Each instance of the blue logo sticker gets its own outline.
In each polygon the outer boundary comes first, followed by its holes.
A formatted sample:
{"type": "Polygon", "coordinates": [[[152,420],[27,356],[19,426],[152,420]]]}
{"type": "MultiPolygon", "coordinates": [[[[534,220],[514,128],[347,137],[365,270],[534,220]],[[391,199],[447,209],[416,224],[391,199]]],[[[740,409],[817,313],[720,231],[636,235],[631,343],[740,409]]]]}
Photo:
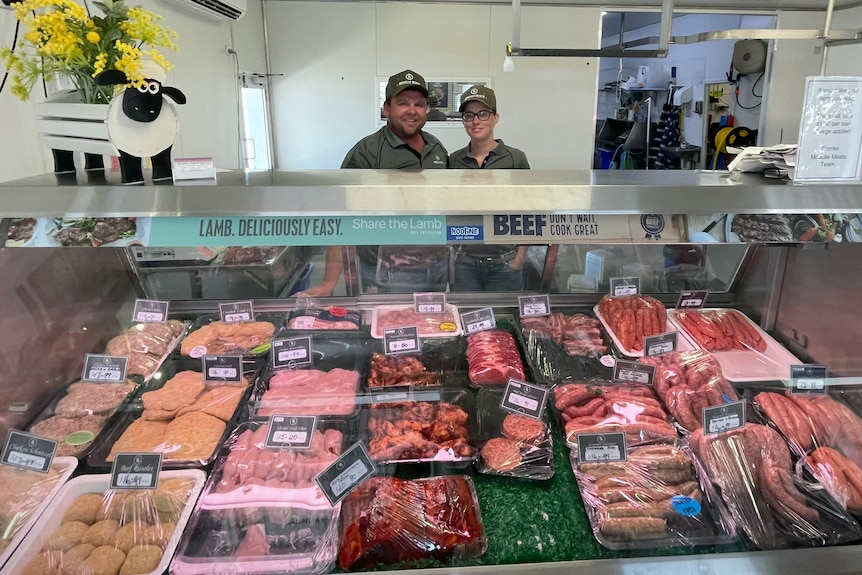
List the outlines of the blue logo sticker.
{"type": "Polygon", "coordinates": [[[687,517],[691,517],[700,514],[701,510],[701,504],[695,499],[687,496],[679,495],[671,497],[671,505],[676,512],[687,517]]]}
{"type": "Polygon", "coordinates": [[[447,241],[480,241],[484,239],[483,226],[479,225],[452,225],[447,227],[447,241]]]}
{"type": "Polygon", "coordinates": [[[642,229],[646,232],[645,239],[662,239],[660,234],[665,228],[665,220],[662,214],[646,214],[641,216],[641,223],[642,229]]]}

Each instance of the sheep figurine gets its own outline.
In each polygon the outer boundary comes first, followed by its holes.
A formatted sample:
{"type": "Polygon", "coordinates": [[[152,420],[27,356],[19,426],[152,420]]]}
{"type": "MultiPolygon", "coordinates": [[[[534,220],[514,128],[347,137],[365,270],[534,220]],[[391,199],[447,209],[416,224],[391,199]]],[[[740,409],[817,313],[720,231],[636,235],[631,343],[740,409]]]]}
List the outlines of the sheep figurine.
{"type": "MultiPolygon", "coordinates": [[[[154,62],[144,61],[142,65],[146,83],[139,87],[129,87],[113,98],[109,106],[107,121],[109,139],[120,152],[120,164],[122,184],[143,183],[142,158],[151,157],[153,170],[152,177],[153,182],[172,178],[171,159],[171,149],[180,128],[173,104],[163,105],[163,98],[168,97],[177,104],[186,104],[186,97],[179,89],[163,85],[166,78],[164,70],[154,62]]],[[[116,70],[107,70],[95,77],[98,85],[128,84],[129,80],[123,72],[116,70]]]]}

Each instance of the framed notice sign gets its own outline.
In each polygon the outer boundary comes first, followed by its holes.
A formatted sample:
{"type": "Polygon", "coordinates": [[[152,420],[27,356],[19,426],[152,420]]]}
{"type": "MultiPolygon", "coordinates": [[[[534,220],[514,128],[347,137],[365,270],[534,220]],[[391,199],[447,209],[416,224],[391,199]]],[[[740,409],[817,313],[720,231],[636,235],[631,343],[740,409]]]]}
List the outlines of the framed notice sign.
{"type": "Polygon", "coordinates": [[[800,125],[799,143],[794,181],[858,181],[862,175],[862,157],[859,152],[862,147],[862,77],[807,77],[802,119],[800,125]]]}

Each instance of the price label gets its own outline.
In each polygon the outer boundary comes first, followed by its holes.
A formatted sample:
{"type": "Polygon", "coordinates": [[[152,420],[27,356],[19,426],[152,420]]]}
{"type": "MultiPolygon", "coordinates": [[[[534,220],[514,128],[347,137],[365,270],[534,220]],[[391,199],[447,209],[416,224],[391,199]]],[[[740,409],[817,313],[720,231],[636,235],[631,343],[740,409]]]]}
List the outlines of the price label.
{"type": "Polygon", "coordinates": [[[827,382],[828,372],[826,366],[820,365],[803,364],[801,365],[791,365],[791,394],[825,394],[827,390],[827,382]]]}
{"type": "Polygon", "coordinates": [[[277,340],[272,341],[272,366],[275,369],[288,368],[294,368],[302,366],[307,366],[313,364],[312,339],[311,335],[299,337],[277,340]]]}
{"type": "Polygon", "coordinates": [[[82,379],[84,381],[94,382],[117,383],[125,381],[129,357],[119,356],[92,354],[86,354],[82,379]]]}
{"type": "Polygon", "coordinates": [[[423,293],[414,293],[414,310],[420,314],[440,314],[445,312],[446,300],[446,294],[435,292],[425,292],[423,293]]]}
{"type": "Polygon", "coordinates": [[[274,415],[270,418],[268,434],[265,443],[266,447],[275,449],[288,448],[306,449],[310,446],[314,431],[317,427],[317,416],[274,415]]]}
{"type": "Polygon", "coordinates": [[[162,465],[162,453],[116,453],[112,467],[110,489],[153,489],[157,487],[162,465]]]}
{"type": "Polygon", "coordinates": [[[614,365],[612,378],[615,380],[636,383],[647,385],[652,385],[654,380],[656,366],[652,365],[644,364],[636,362],[621,360],[617,360],[614,365]]]}
{"type": "Polygon", "coordinates": [[[547,316],[551,314],[551,309],[549,295],[528,295],[526,296],[518,296],[518,300],[520,315],[522,317],[547,316]]]}
{"type": "Polygon", "coordinates": [[[219,309],[222,322],[227,323],[249,322],[253,320],[254,316],[253,305],[252,301],[239,301],[241,302],[219,303],[219,309]]]}
{"type": "Polygon", "coordinates": [[[577,434],[577,440],[579,455],[579,460],[581,463],[592,462],[617,462],[626,461],[627,457],[625,432],[613,432],[609,433],[601,433],[577,434]]]}
{"type": "Polygon", "coordinates": [[[680,293],[676,306],[677,309],[683,309],[702,308],[706,301],[709,291],[707,290],[685,290],[680,293]]]}
{"type": "Polygon", "coordinates": [[[678,340],[678,333],[674,331],[652,336],[645,337],[643,344],[644,356],[649,357],[661,355],[676,351],[678,340]]]}
{"type": "Polygon", "coordinates": [[[204,382],[211,383],[242,382],[242,356],[236,355],[205,355],[202,359],[204,378],[204,382]]]}
{"type": "Polygon", "coordinates": [[[10,430],[0,463],[23,469],[46,473],[50,470],[57,447],[57,441],[52,440],[17,431],[10,430]]]}
{"type": "Polygon", "coordinates": [[[376,467],[361,442],[357,442],[346,451],[334,462],[314,479],[333,507],[344,498],[364,480],[376,472],[376,467]]]}
{"type": "Polygon", "coordinates": [[[541,420],[547,400],[549,389],[514,379],[509,379],[501,402],[501,408],[511,412],[541,420]]]}
{"type": "Polygon", "coordinates": [[[717,406],[707,407],[703,409],[703,429],[706,434],[714,434],[742,427],[745,423],[745,401],[739,401],[717,406]]]}
{"type": "Polygon", "coordinates": [[[640,292],[640,277],[613,277],[609,279],[610,289],[610,295],[613,297],[626,297],[638,295],[640,292]]]}
{"type": "Polygon", "coordinates": [[[496,328],[496,320],[492,308],[488,307],[473,311],[461,314],[462,324],[466,332],[470,334],[492,329],[496,328]]]}
{"type": "Polygon", "coordinates": [[[417,352],[420,348],[418,329],[417,325],[408,327],[388,328],[384,330],[383,339],[385,354],[392,355],[402,353],[417,352]]]}
{"type": "Polygon", "coordinates": [[[136,299],[135,304],[133,309],[132,320],[136,322],[163,322],[167,320],[168,316],[169,302],[165,301],[136,299]]]}

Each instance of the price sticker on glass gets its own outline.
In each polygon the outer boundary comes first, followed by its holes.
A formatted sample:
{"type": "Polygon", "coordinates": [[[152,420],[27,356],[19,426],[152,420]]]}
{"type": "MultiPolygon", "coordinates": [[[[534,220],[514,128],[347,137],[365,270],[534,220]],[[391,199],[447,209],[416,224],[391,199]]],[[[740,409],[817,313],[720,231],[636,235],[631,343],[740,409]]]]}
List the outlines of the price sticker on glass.
{"type": "Polygon", "coordinates": [[[314,479],[333,507],[344,498],[364,480],[376,472],[376,467],[361,442],[357,442],[346,451],[334,462],[314,479]]]}
{"type": "Polygon", "coordinates": [[[317,427],[317,416],[272,415],[269,422],[269,429],[265,444],[267,448],[279,449],[284,448],[293,448],[304,449],[310,446],[314,432],[317,427]]]}
{"type": "Polygon", "coordinates": [[[137,322],[165,322],[168,317],[169,301],[164,301],[137,299],[133,308],[132,321],[137,322]]]}
{"type": "Polygon", "coordinates": [[[162,465],[162,453],[143,453],[117,453],[112,466],[110,486],[111,489],[153,489],[157,487],[162,465]]]}
{"type": "Polygon", "coordinates": [[[129,358],[124,356],[118,356],[94,354],[85,354],[84,368],[82,376],[82,381],[108,383],[119,383],[125,381],[129,358]]]}
{"type": "Polygon", "coordinates": [[[544,408],[547,402],[549,389],[514,379],[509,379],[500,405],[502,409],[518,414],[541,420],[544,408]]]}
{"type": "Polygon", "coordinates": [[[291,338],[272,341],[271,361],[273,369],[289,368],[293,368],[311,365],[313,362],[312,336],[304,336],[302,337],[291,338]]]}
{"type": "Polygon", "coordinates": [[[420,350],[420,343],[417,326],[410,326],[408,327],[388,328],[384,330],[383,336],[384,348],[385,353],[389,355],[416,352],[420,350]]]}
{"type": "Polygon", "coordinates": [[[204,379],[204,383],[217,383],[242,382],[242,356],[220,355],[204,355],[202,360],[204,379]]]}
{"type": "Polygon", "coordinates": [[[496,320],[492,308],[488,307],[470,312],[460,314],[465,331],[469,334],[496,328],[496,320]]]}
{"type": "Polygon", "coordinates": [[[610,291],[611,297],[628,297],[638,295],[640,292],[640,278],[635,276],[631,277],[613,277],[609,279],[610,291]]]}
{"type": "Polygon", "coordinates": [[[254,318],[253,301],[238,301],[240,302],[219,303],[220,317],[222,322],[227,323],[252,322],[254,318]]]}
{"type": "Polygon", "coordinates": [[[57,447],[57,441],[36,436],[14,430],[10,430],[8,438],[0,459],[0,463],[23,469],[45,473],[49,472],[57,447]]]}
{"type": "Polygon", "coordinates": [[[745,422],[745,401],[739,401],[717,406],[707,407],[703,409],[703,425],[704,433],[709,434],[714,434],[732,430],[744,426],[745,422]]]}
{"type": "Polygon", "coordinates": [[[440,314],[445,312],[446,302],[446,294],[437,292],[425,292],[421,293],[414,293],[414,309],[416,313],[423,314],[440,314]]]}
{"type": "Polygon", "coordinates": [[[583,463],[594,462],[598,463],[605,462],[617,462],[626,461],[627,457],[626,442],[625,432],[611,432],[609,433],[601,433],[579,434],[577,436],[579,463],[583,463]]]}
{"type": "Polygon", "coordinates": [[[551,309],[549,295],[527,295],[525,296],[518,296],[519,311],[521,317],[530,317],[547,316],[551,314],[551,309]]]}
{"type": "Polygon", "coordinates": [[[614,365],[612,376],[614,380],[648,385],[652,385],[654,380],[656,367],[653,365],[644,364],[636,362],[621,360],[617,360],[614,365]]]}
{"type": "Polygon", "coordinates": [[[791,393],[808,395],[823,394],[827,393],[827,382],[828,372],[826,366],[809,364],[803,364],[799,365],[791,365],[791,393]]]}

